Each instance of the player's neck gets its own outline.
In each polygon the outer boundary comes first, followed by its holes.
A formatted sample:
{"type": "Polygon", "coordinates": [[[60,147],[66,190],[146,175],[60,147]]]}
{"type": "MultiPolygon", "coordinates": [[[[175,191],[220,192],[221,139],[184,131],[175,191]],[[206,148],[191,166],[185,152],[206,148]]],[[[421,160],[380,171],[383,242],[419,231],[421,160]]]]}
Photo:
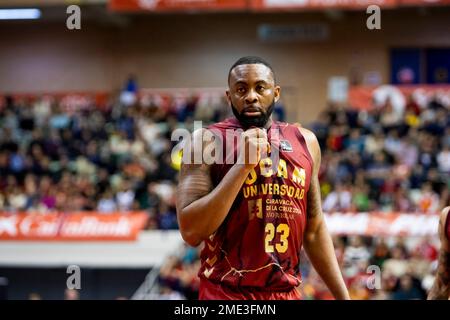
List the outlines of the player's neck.
{"type": "Polygon", "coordinates": [[[273,122],[272,120],[272,116],[270,116],[264,127],[264,129],[270,129],[270,126],[271,128],[273,122]]]}
{"type": "MultiPolygon", "coordinates": [[[[272,116],[270,116],[267,121],[265,125],[262,127],[261,128],[266,130],[270,129],[273,123],[272,118],[272,116]]],[[[235,117],[231,120],[238,124],[240,124],[242,128],[246,130],[247,129],[251,127],[244,126],[240,121],[235,117]]]]}

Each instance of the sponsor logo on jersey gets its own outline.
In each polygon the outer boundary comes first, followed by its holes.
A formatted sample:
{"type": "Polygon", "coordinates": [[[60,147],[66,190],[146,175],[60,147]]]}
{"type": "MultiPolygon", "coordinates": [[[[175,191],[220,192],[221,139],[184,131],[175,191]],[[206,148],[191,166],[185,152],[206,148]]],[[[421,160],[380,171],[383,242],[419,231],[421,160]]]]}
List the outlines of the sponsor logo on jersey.
{"type": "Polygon", "coordinates": [[[281,140],[280,143],[280,150],[286,152],[293,152],[293,149],[289,141],[285,140],[281,140]]]}

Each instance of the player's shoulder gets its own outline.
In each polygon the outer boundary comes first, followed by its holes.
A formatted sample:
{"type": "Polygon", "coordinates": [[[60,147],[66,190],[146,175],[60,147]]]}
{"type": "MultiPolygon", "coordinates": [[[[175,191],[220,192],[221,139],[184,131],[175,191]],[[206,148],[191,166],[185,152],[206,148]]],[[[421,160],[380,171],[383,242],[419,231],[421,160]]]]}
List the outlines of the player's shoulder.
{"type": "Polygon", "coordinates": [[[449,218],[450,210],[450,206],[447,206],[442,210],[440,214],[439,233],[439,237],[441,241],[442,248],[447,251],[450,252],[450,228],[449,224],[450,224],[449,218]]]}
{"type": "Polygon", "coordinates": [[[440,220],[442,223],[442,224],[446,225],[447,221],[450,211],[450,206],[448,206],[443,209],[442,210],[440,214],[440,220]]]}
{"type": "Polygon", "coordinates": [[[319,151],[320,153],[320,148],[316,135],[310,130],[304,127],[299,123],[293,123],[292,126],[296,127],[305,140],[307,144],[308,148],[315,152],[319,151]]]}
{"type": "Polygon", "coordinates": [[[317,138],[315,134],[310,130],[304,127],[299,123],[292,123],[290,126],[294,127],[299,133],[303,138],[305,140],[306,146],[311,157],[312,164],[315,168],[321,161],[321,152],[319,143],[317,138]]]}
{"type": "Polygon", "coordinates": [[[295,125],[299,128],[298,129],[300,132],[304,137],[307,142],[317,143],[318,141],[316,135],[310,130],[301,126],[301,125],[297,123],[293,125],[295,125]]]}

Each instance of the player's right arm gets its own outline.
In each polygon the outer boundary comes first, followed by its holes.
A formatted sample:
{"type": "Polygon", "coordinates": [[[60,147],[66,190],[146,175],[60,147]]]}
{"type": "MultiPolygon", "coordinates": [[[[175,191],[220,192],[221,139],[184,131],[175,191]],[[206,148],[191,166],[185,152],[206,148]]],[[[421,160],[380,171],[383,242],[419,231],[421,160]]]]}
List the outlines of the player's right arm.
{"type": "Polygon", "coordinates": [[[442,212],[440,217],[439,226],[439,235],[441,243],[441,247],[439,251],[439,256],[437,272],[435,280],[433,285],[428,295],[428,300],[445,300],[449,299],[450,295],[450,248],[449,241],[446,236],[446,232],[445,227],[447,216],[450,210],[450,207],[446,207],[442,212]]]}
{"type": "MultiPolygon", "coordinates": [[[[263,130],[254,128],[246,131],[240,136],[246,145],[246,150],[253,148],[259,151],[256,157],[245,157],[245,153],[240,152],[237,163],[233,165],[217,186],[213,186],[210,173],[211,165],[206,164],[203,160],[200,164],[182,162],[177,194],[177,199],[176,203],[177,211],[177,216],[181,234],[186,243],[192,246],[198,245],[216,231],[225,219],[233,203],[249,173],[256,165],[259,161],[261,152],[265,152],[267,145],[267,135],[263,130]]],[[[183,152],[189,152],[192,161],[194,158],[194,146],[202,144],[204,149],[208,143],[214,142],[204,142],[203,135],[205,129],[197,130],[193,135],[193,143],[190,149],[183,152]]]]}

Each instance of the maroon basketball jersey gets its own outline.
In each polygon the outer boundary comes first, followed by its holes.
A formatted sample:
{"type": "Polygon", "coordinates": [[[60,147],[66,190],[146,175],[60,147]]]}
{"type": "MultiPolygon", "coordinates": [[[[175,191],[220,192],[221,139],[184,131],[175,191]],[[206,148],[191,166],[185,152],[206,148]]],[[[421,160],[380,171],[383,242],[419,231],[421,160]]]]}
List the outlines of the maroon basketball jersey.
{"type": "MultiPolygon", "coordinates": [[[[199,278],[238,289],[242,288],[272,291],[287,291],[300,284],[301,276],[299,269],[299,261],[306,221],[307,197],[314,161],[308,151],[305,140],[297,126],[274,121],[268,131],[268,137],[278,156],[265,156],[248,176],[237,196],[225,220],[215,233],[206,240],[201,255],[202,264],[199,273],[199,278]]],[[[223,148],[230,143],[228,133],[233,130],[242,129],[238,120],[232,118],[208,127],[225,141],[223,148]]],[[[212,165],[211,175],[214,187],[218,184],[233,165],[232,163],[212,165]]],[[[236,145],[227,157],[237,158],[236,145]]]]}

